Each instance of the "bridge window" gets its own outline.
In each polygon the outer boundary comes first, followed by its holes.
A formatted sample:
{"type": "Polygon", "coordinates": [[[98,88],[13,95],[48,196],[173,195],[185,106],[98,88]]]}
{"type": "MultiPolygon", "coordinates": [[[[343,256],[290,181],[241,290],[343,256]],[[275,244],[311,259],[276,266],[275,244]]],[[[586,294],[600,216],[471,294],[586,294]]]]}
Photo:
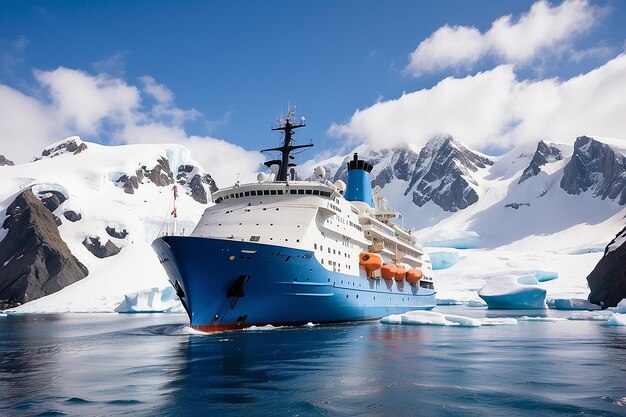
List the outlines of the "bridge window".
{"type": "Polygon", "coordinates": [[[265,195],[269,195],[269,190],[263,190],[263,194],[265,195]]]}
{"type": "Polygon", "coordinates": [[[312,194],[312,190],[308,189],[307,189],[305,193],[308,195],[311,195],[312,194]]]}
{"type": "Polygon", "coordinates": [[[276,190],[271,190],[271,195],[276,195],[277,194],[276,190]]]}
{"type": "Polygon", "coordinates": [[[303,189],[299,189],[301,190],[298,190],[298,194],[304,194],[304,190],[303,189]]]}
{"type": "Polygon", "coordinates": [[[320,191],[318,190],[313,190],[313,195],[319,195],[320,193],[320,191]]]}
{"type": "Polygon", "coordinates": [[[290,194],[294,195],[292,194],[297,194],[297,190],[293,189],[290,190],[290,194]]]}
{"type": "Polygon", "coordinates": [[[245,192],[245,196],[250,196],[250,192],[245,192]]]}

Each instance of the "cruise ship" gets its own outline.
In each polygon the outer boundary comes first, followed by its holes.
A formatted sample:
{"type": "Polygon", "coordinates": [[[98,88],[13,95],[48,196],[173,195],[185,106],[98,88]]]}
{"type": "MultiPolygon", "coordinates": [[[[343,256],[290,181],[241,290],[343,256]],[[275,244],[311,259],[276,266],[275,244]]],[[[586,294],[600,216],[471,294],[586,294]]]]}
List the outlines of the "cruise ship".
{"type": "Polygon", "coordinates": [[[369,320],[417,309],[431,310],[436,304],[432,270],[428,256],[419,245],[413,232],[403,229],[401,214],[389,207],[385,198],[372,190],[370,173],[374,167],[355,153],[348,163],[347,181],[327,181],[324,167],[316,167],[309,180],[296,180],[292,153],[314,145],[294,145],[294,130],[305,126],[304,117],[298,120],[290,109],[286,116],[279,118],[273,130],[282,132],[281,147],[262,150],[281,156],[265,163],[271,172],[258,174],[256,182],[223,188],[212,194],[214,204],[206,210],[190,236],[165,236],[154,240],[153,246],[195,329],[208,332],[266,325],[295,325],[369,320]]]}

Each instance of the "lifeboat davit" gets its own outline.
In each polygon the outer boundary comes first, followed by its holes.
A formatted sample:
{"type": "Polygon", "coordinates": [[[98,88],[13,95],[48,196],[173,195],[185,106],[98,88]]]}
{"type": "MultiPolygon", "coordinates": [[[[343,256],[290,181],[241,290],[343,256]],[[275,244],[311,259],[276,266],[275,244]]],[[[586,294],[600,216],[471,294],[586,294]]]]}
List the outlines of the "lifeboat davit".
{"type": "Polygon", "coordinates": [[[383,260],[381,256],[375,253],[365,252],[360,253],[359,265],[361,266],[366,270],[369,276],[373,272],[381,268],[383,264],[383,260]]]}
{"type": "Polygon", "coordinates": [[[404,265],[397,265],[396,271],[394,279],[397,281],[401,281],[405,278],[406,274],[406,269],[404,265]]]}
{"type": "Polygon", "coordinates": [[[394,279],[397,271],[397,266],[394,264],[387,264],[382,266],[381,271],[382,278],[388,280],[394,279]]]}
{"type": "Polygon", "coordinates": [[[411,268],[413,269],[409,269],[406,275],[406,281],[411,284],[416,284],[423,276],[423,274],[421,270],[416,268],[411,268]]]}

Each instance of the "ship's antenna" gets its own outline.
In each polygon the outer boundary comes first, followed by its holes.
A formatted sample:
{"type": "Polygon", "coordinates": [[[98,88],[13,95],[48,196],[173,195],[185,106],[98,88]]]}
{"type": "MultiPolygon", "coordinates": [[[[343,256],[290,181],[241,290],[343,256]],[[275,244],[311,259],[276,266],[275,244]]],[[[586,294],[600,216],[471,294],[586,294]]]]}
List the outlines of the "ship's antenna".
{"type": "Polygon", "coordinates": [[[265,166],[279,165],[279,171],[275,181],[287,181],[289,170],[289,168],[295,166],[295,164],[290,162],[290,160],[295,158],[289,154],[296,149],[312,147],[314,144],[300,145],[293,145],[293,130],[299,128],[306,126],[305,119],[303,116],[298,123],[295,118],[295,105],[293,111],[292,111],[289,98],[288,103],[287,117],[283,118],[282,115],[282,110],[277,126],[272,128],[273,131],[284,131],[283,143],[280,147],[261,150],[261,152],[269,152],[276,151],[281,152],[282,156],[280,160],[273,160],[265,162],[265,166]]]}

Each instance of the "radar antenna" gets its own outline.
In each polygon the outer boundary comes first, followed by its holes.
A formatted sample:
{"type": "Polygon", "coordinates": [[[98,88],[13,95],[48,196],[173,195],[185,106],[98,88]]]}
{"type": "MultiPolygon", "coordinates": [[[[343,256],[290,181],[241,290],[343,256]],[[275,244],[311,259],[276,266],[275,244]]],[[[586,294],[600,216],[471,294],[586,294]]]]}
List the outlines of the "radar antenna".
{"type": "Polygon", "coordinates": [[[283,143],[280,147],[264,149],[260,152],[281,152],[282,156],[281,160],[271,160],[264,163],[268,167],[275,164],[279,166],[279,170],[275,181],[287,181],[287,177],[289,172],[289,168],[295,166],[295,164],[288,161],[294,157],[289,154],[296,149],[307,148],[314,146],[313,144],[299,145],[293,145],[293,130],[299,128],[306,126],[304,117],[301,118],[299,122],[296,120],[295,111],[295,105],[292,111],[292,109],[289,100],[287,114],[283,119],[282,115],[278,118],[277,125],[271,129],[274,131],[284,131],[283,143]]]}

